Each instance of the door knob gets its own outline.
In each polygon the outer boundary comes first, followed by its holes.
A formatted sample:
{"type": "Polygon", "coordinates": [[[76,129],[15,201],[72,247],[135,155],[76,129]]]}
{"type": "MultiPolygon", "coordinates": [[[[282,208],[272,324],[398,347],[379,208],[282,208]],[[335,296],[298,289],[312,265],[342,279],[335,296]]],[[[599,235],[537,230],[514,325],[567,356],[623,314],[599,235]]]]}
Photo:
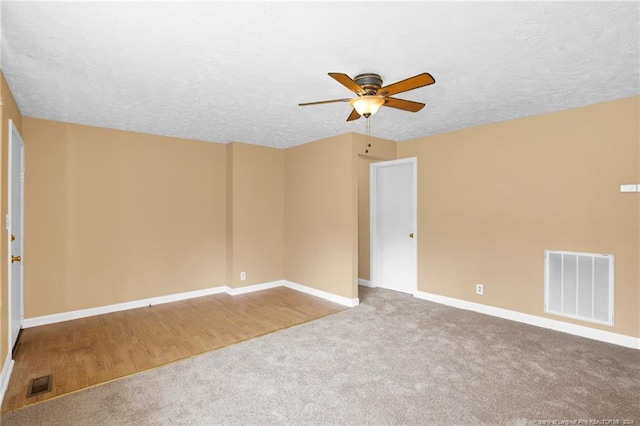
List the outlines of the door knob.
{"type": "Polygon", "coordinates": [[[11,241],[14,241],[16,238],[13,233],[12,235],[11,233],[11,241]]]}
{"type": "Polygon", "coordinates": [[[410,238],[414,238],[414,233],[410,233],[409,236],[410,238]]]}
{"type": "Polygon", "coordinates": [[[20,255],[16,256],[12,255],[11,257],[11,261],[12,263],[16,262],[20,262],[22,260],[20,255]]]}

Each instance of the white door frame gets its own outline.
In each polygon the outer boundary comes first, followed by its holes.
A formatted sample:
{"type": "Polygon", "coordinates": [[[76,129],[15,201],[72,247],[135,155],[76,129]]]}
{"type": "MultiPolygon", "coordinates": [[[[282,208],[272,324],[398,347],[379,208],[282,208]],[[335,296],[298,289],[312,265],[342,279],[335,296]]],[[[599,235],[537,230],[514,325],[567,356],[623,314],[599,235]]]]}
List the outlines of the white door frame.
{"type": "Polygon", "coordinates": [[[415,273],[416,281],[412,287],[414,294],[417,290],[417,240],[418,236],[417,219],[417,156],[408,158],[372,163],[370,165],[370,251],[371,285],[376,288],[378,280],[378,261],[379,255],[377,252],[377,209],[378,203],[377,196],[378,184],[376,171],[380,168],[400,165],[411,164],[413,173],[413,188],[414,222],[413,224],[415,244],[415,261],[416,269],[415,273]]]}
{"type": "Polygon", "coordinates": [[[8,214],[6,219],[8,254],[7,262],[8,276],[8,321],[9,331],[8,335],[9,343],[9,350],[12,350],[17,338],[17,333],[14,337],[13,330],[15,325],[13,322],[12,308],[15,296],[20,298],[20,326],[19,330],[22,326],[24,318],[24,267],[21,261],[22,270],[20,287],[18,295],[13,294],[12,271],[12,266],[11,257],[14,253],[12,252],[11,229],[11,214],[12,210],[13,182],[12,174],[13,170],[16,166],[13,162],[13,153],[14,149],[18,148],[22,151],[20,168],[21,184],[20,186],[21,190],[20,198],[21,208],[21,222],[20,237],[22,241],[21,252],[17,254],[23,257],[24,249],[24,144],[21,136],[13,121],[10,118],[8,127],[9,135],[8,158],[8,214]],[[16,134],[18,138],[14,137],[16,134]]]}

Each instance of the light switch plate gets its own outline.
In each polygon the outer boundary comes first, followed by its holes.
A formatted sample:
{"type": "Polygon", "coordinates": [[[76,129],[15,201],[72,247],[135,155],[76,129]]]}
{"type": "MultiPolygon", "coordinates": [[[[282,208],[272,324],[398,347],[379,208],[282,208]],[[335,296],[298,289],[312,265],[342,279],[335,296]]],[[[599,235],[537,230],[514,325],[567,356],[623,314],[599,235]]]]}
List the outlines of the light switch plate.
{"type": "Polygon", "coordinates": [[[638,185],[636,184],[622,184],[624,185],[620,185],[620,192],[638,192],[638,185]]]}

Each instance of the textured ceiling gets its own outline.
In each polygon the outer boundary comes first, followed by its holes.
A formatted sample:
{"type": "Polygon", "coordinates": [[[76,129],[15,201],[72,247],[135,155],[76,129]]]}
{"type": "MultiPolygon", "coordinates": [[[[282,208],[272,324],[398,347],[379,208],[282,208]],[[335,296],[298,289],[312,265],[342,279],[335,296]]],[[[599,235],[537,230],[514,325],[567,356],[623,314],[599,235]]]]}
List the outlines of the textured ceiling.
{"type": "Polygon", "coordinates": [[[26,2],[2,1],[2,68],[24,116],[217,142],[237,141],[283,148],[347,132],[365,132],[365,120],[344,121],[352,109],[345,103],[300,107],[297,103],[351,97],[348,90],[326,75],[330,72],[342,72],[353,76],[366,72],[380,73],[386,85],[426,71],[435,76],[436,84],[395,96],[428,104],[418,114],[383,107],[371,120],[371,135],[398,141],[468,127],[575,107],[640,94],[640,15],[638,2],[303,2],[26,2]]]}

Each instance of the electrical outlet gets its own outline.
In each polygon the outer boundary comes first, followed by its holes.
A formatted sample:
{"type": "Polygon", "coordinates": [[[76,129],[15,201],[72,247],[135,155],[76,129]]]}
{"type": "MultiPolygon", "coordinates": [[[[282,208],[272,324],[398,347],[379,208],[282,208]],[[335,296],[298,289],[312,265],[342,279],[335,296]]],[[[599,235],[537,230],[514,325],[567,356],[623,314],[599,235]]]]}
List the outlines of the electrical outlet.
{"type": "Polygon", "coordinates": [[[240,275],[240,280],[246,280],[246,272],[241,272],[240,275]]]}
{"type": "Polygon", "coordinates": [[[483,295],[483,284],[476,284],[476,294],[483,295]]]}

